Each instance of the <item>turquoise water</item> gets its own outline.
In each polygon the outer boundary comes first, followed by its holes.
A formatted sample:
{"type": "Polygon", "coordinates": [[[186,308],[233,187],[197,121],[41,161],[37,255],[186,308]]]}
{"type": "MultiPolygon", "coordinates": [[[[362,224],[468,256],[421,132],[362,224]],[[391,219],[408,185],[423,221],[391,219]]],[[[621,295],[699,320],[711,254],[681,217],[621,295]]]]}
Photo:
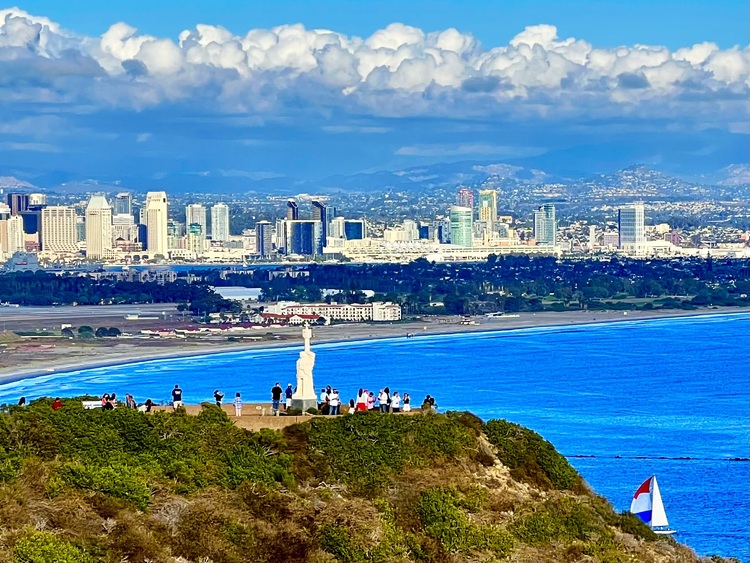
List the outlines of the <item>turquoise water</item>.
{"type": "MultiPolygon", "coordinates": [[[[748,391],[750,315],[738,314],[524,330],[317,345],[316,386],[329,384],[338,388],[345,399],[353,398],[358,386],[376,390],[388,384],[392,390],[410,393],[418,403],[428,392],[436,397],[441,410],[469,410],[484,418],[505,418],[537,430],[567,456],[588,482],[620,510],[628,508],[635,488],[652,473],[657,475],[671,526],[679,530],[677,538],[703,555],[718,554],[750,560],[749,423],[748,391]]],[[[0,402],[14,402],[20,396],[96,394],[105,392],[132,393],[138,399],[167,400],[174,383],[180,383],[187,403],[208,401],[216,387],[228,394],[240,391],[247,402],[268,400],[274,381],[293,382],[298,348],[248,351],[177,360],[165,360],[46,376],[0,386],[0,402]]]]}

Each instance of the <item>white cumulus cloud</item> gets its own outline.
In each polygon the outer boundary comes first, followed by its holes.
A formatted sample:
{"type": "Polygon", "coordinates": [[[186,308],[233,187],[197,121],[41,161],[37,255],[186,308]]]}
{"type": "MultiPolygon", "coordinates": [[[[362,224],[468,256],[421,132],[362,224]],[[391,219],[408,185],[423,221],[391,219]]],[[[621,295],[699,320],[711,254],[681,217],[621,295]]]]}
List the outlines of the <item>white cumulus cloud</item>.
{"type": "Polygon", "coordinates": [[[8,92],[5,99],[141,109],[165,103],[191,103],[220,112],[282,113],[290,107],[328,111],[332,106],[353,112],[387,116],[510,114],[548,116],[598,113],[603,116],[629,115],[634,111],[661,116],[690,117],[702,112],[726,126],[747,112],[744,102],[750,88],[750,51],[746,45],[722,50],[715,43],[706,42],[672,51],[662,46],[633,45],[603,50],[579,38],[559,38],[555,25],[529,25],[505,45],[484,49],[472,35],[452,29],[430,32],[396,22],[366,38],[348,36],[330,30],[306,29],[300,24],[250,30],[239,36],[222,27],[200,24],[179,34],[177,40],[142,34],[124,22],[115,22],[101,37],[84,37],[65,30],[49,19],[14,8],[0,11],[0,88],[8,92]]]}

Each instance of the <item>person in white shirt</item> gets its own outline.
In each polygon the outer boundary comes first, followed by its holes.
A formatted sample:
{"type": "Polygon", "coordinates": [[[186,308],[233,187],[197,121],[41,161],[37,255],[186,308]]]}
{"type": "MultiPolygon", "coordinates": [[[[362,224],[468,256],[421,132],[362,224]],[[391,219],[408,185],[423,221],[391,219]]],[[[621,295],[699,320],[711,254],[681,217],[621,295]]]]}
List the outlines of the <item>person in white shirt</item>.
{"type": "Polygon", "coordinates": [[[380,410],[383,414],[389,412],[390,402],[390,395],[389,388],[387,387],[381,391],[379,398],[380,410]]]}
{"type": "Polygon", "coordinates": [[[329,413],[327,414],[334,415],[338,415],[339,413],[341,401],[337,389],[333,389],[331,394],[329,396],[329,402],[328,400],[329,407],[329,413]]]}
{"type": "Polygon", "coordinates": [[[401,398],[398,392],[395,390],[391,398],[391,412],[396,413],[401,413],[401,398]]]}
{"type": "Polygon", "coordinates": [[[359,389],[358,395],[356,400],[355,411],[367,411],[367,403],[368,395],[363,389],[359,389]]]}
{"type": "Polygon", "coordinates": [[[329,400],[329,396],[325,388],[322,388],[320,392],[319,399],[319,411],[323,414],[327,414],[329,406],[328,407],[329,400]]]}
{"type": "Polygon", "coordinates": [[[241,393],[237,392],[235,397],[233,403],[235,410],[235,416],[237,417],[241,417],[242,413],[242,404],[241,393]]]}

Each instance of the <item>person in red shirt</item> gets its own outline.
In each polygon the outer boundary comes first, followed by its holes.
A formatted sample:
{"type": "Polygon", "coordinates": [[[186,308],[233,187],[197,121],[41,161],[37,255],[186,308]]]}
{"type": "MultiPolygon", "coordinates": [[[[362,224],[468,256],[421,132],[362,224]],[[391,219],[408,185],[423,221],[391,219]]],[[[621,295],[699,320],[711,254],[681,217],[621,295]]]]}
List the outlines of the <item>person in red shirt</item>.
{"type": "Polygon", "coordinates": [[[56,398],[52,404],[52,409],[56,411],[62,408],[63,408],[63,404],[60,398],[58,398],[60,397],[56,398]]]}

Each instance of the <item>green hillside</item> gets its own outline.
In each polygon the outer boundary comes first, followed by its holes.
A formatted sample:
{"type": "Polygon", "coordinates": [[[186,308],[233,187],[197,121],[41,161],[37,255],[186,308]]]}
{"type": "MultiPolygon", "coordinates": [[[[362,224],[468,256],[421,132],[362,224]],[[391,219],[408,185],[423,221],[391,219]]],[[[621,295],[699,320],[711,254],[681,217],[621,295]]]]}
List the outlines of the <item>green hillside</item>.
{"type": "Polygon", "coordinates": [[[326,561],[636,561],[683,562],[700,561],[689,548],[656,536],[632,515],[616,513],[605,499],[592,493],[564,457],[536,433],[500,419],[485,423],[469,413],[403,416],[368,413],[316,419],[278,431],[249,432],[236,427],[217,407],[207,406],[198,416],[163,412],[147,415],[127,409],[83,411],[80,401],[67,400],[63,409],[53,412],[49,400],[39,400],[26,407],[11,407],[0,414],[0,560],[21,562],[126,561],[326,561]]]}

